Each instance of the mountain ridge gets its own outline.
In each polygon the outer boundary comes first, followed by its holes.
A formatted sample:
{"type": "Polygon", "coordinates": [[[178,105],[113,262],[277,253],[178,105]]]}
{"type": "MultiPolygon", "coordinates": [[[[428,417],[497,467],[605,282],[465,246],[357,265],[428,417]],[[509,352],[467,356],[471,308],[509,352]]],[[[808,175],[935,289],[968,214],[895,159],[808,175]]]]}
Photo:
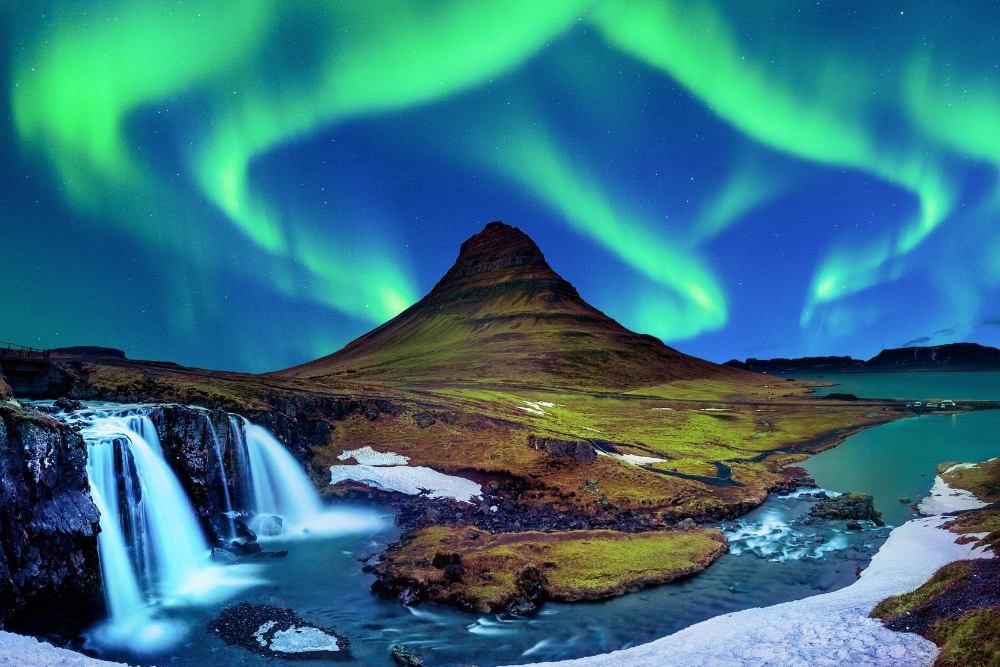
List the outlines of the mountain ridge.
{"type": "Polygon", "coordinates": [[[880,353],[868,360],[861,360],[846,356],[803,357],[794,359],[778,358],[765,360],[750,358],[743,362],[735,359],[725,362],[726,366],[761,373],[844,372],[883,372],[905,370],[986,371],[1000,370],[1000,349],[973,343],[954,343],[936,346],[919,346],[883,349],[880,353]]]}

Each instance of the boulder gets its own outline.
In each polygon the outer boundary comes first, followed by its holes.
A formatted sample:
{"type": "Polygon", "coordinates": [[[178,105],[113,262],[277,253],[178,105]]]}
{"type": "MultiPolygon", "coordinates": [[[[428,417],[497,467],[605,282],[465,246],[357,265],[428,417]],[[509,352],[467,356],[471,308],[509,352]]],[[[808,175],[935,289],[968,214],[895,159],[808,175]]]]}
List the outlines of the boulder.
{"type": "Polygon", "coordinates": [[[881,513],[875,510],[872,496],[865,494],[846,493],[836,497],[823,499],[816,503],[810,510],[810,515],[820,519],[837,520],[872,521],[878,526],[886,525],[881,518],[881,513]]]}
{"type": "Polygon", "coordinates": [[[401,645],[397,645],[392,648],[391,653],[393,659],[401,667],[422,667],[425,661],[420,654],[413,650],[401,645]]]}
{"type": "Polygon", "coordinates": [[[528,444],[537,451],[544,451],[554,457],[560,457],[570,453],[576,461],[585,465],[591,465],[596,458],[598,452],[592,443],[585,441],[573,441],[556,438],[538,438],[534,436],[528,436],[528,444]]]}
{"type": "Polygon", "coordinates": [[[279,536],[283,530],[283,521],[281,517],[270,515],[258,515],[253,521],[257,535],[268,537],[279,536]]]}
{"type": "Polygon", "coordinates": [[[228,550],[220,548],[213,548],[211,554],[211,560],[217,564],[228,565],[236,564],[240,561],[235,554],[228,550]]]}

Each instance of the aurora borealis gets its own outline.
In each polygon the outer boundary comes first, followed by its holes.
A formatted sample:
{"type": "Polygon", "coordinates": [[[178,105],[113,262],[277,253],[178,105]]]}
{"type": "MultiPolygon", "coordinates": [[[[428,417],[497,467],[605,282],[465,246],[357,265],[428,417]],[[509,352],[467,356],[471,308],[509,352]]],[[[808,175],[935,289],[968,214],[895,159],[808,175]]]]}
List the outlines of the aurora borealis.
{"type": "Polygon", "coordinates": [[[995,37],[1000,5],[983,3],[688,2],[677,0],[430,1],[213,0],[52,2],[2,3],[3,76],[0,184],[0,339],[43,347],[93,343],[123,348],[131,356],[247,371],[273,370],[328,353],[415,302],[449,268],[463,240],[496,218],[525,229],[584,298],[632,329],[658,336],[683,351],[711,359],[838,354],[870,357],[884,347],[962,341],[1000,345],[1000,46],[995,37]]]}

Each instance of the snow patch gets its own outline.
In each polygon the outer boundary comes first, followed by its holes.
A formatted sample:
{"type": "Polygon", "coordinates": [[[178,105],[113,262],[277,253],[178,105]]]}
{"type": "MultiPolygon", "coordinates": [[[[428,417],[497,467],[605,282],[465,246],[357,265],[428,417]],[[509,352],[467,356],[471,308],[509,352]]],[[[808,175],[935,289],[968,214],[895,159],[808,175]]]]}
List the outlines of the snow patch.
{"type": "Polygon", "coordinates": [[[272,651],[287,653],[298,653],[318,651],[339,651],[340,649],[336,638],[316,628],[310,627],[297,628],[293,626],[287,630],[275,632],[270,645],[272,651]]]}
{"type": "Polygon", "coordinates": [[[664,462],[667,460],[665,459],[629,454],[608,453],[598,450],[597,453],[600,456],[606,456],[617,459],[630,464],[638,466],[664,462]]]}
{"type": "Polygon", "coordinates": [[[655,407],[657,408],[653,408],[653,410],[666,411],[674,411],[674,408],[668,407],[655,407]]]}
{"type": "Polygon", "coordinates": [[[668,664],[672,667],[766,665],[832,665],[840,667],[863,665],[882,667],[922,667],[932,663],[938,651],[932,643],[915,634],[894,632],[885,628],[879,620],[868,618],[870,612],[881,599],[914,590],[945,564],[962,559],[989,557],[982,550],[955,543],[955,535],[939,528],[945,518],[933,517],[910,521],[895,529],[857,582],[840,590],[774,606],[744,610],[715,617],[650,643],[611,653],[563,662],[537,664],[583,667],[657,667],[668,664]]]}
{"type": "Polygon", "coordinates": [[[727,408],[702,408],[701,411],[718,412],[727,411],[731,411],[727,408]]]}
{"type": "Polygon", "coordinates": [[[50,644],[41,642],[34,638],[0,631],[0,665],[22,667],[128,667],[124,663],[112,662],[96,659],[68,650],[54,647],[50,644]]]}
{"type": "Polygon", "coordinates": [[[368,445],[359,449],[345,451],[336,458],[343,461],[354,458],[358,464],[364,465],[375,466],[406,465],[409,461],[409,457],[399,455],[393,452],[377,452],[368,445]]]}
{"type": "Polygon", "coordinates": [[[544,401],[538,401],[534,402],[521,400],[528,407],[516,406],[516,409],[522,410],[539,416],[545,416],[549,414],[543,409],[545,408],[564,407],[560,404],[544,401]]]}
{"type": "MultiPolygon", "coordinates": [[[[919,511],[927,515],[939,515],[955,511],[975,509],[988,505],[975,497],[971,492],[961,489],[952,489],[939,474],[930,491],[930,495],[921,500],[918,506],[919,511]]],[[[951,466],[949,470],[953,469],[957,466],[951,466]]]]}
{"type": "Polygon", "coordinates": [[[276,625],[276,621],[272,620],[264,623],[252,634],[260,646],[267,646],[267,640],[264,639],[264,635],[276,625]]]}
{"type": "Polygon", "coordinates": [[[481,486],[470,480],[456,476],[446,475],[427,467],[354,465],[331,466],[331,485],[346,480],[353,480],[384,491],[396,491],[410,495],[426,495],[432,498],[449,497],[470,503],[473,498],[480,498],[482,494],[481,486]]]}

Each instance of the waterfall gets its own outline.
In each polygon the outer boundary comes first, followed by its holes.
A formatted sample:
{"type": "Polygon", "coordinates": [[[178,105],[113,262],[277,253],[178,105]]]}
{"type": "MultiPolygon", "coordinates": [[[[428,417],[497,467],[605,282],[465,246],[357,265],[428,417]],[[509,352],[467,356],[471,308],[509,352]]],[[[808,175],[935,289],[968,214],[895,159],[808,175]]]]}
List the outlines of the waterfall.
{"type": "Polygon", "coordinates": [[[101,514],[98,547],[109,620],[95,632],[97,640],[104,645],[125,646],[138,651],[154,651],[175,642],[184,629],[175,623],[156,619],[158,607],[211,601],[228,594],[232,589],[257,582],[248,576],[253,566],[226,569],[210,564],[208,546],[191,505],[176,476],[165,461],[156,430],[148,416],[134,409],[117,411],[89,411],[74,414],[72,420],[82,426],[81,433],[88,445],[87,469],[93,498],[101,514]]]}
{"type": "Polygon", "coordinates": [[[226,471],[222,448],[215,430],[214,425],[210,418],[206,417],[206,428],[213,444],[218,464],[223,490],[223,495],[226,512],[226,517],[228,529],[228,533],[227,538],[232,539],[235,535],[235,526],[233,518],[233,507],[231,495],[230,484],[226,471]]]}
{"type": "Polygon", "coordinates": [[[233,438],[245,449],[250,491],[249,496],[251,508],[258,515],[271,515],[280,517],[283,522],[282,535],[299,536],[309,534],[326,534],[370,529],[374,523],[374,517],[356,512],[324,508],[313,484],[300,464],[282,444],[264,428],[253,424],[242,417],[232,422],[235,430],[242,434],[233,438]]]}

